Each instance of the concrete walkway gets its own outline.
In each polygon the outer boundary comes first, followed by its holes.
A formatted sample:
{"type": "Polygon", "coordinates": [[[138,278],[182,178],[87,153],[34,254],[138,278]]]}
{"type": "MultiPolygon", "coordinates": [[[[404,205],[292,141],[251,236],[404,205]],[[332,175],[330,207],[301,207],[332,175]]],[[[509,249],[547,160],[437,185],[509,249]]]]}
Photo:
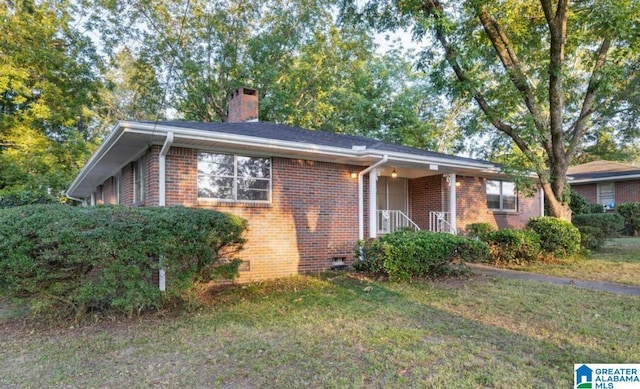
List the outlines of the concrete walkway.
{"type": "Polygon", "coordinates": [[[514,279],[531,280],[569,286],[624,295],[640,296],[640,286],[634,286],[607,282],[587,281],[569,278],[557,277],[507,269],[503,269],[480,264],[470,263],[466,263],[476,275],[484,276],[499,277],[514,279]]]}

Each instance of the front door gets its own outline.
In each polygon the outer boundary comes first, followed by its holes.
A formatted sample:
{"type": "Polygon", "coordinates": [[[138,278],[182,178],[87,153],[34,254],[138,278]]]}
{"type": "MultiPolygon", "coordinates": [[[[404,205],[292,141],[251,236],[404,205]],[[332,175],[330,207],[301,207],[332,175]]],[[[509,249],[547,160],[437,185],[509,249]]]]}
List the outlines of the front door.
{"type": "Polygon", "coordinates": [[[403,178],[396,178],[381,176],[377,180],[377,210],[397,210],[401,211],[408,216],[407,207],[408,207],[407,194],[407,179],[403,178]]]}

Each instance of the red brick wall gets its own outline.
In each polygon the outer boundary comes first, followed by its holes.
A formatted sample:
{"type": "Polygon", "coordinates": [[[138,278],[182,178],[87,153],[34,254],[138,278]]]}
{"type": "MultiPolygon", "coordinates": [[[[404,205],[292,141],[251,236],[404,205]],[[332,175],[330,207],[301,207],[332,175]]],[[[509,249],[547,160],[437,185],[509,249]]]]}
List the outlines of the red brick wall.
{"type": "Polygon", "coordinates": [[[526,197],[518,193],[518,202],[517,211],[513,212],[509,211],[497,211],[489,210],[487,206],[486,195],[486,178],[458,176],[456,181],[460,182],[460,186],[457,187],[457,217],[456,221],[458,229],[464,230],[467,224],[483,222],[492,224],[495,228],[523,228],[531,217],[536,217],[541,215],[539,190],[533,197],[526,197]]]}
{"type": "Polygon", "coordinates": [[[159,206],[159,166],[158,157],[161,146],[155,145],[145,154],[146,172],[146,197],[144,203],[147,206],[159,206]]]}
{"type": "Polygon", "coordinates": [[[116,204],[115,181],[115,177],[111,177],[105,181],[103,185],[104,197],[104,203],[107,204],[116,204]]]}
{"type": "Polygon", "coordinates": [[[436,211],[446,211],[444,207],[443,178],[441,174],[436,176],[431,176],[414,179],[410,179],[408,184],[410,217],[421,229],[429,229],[429,212],[436,211]]]}
{"type": "Polygon", "coordinates": [[[121,173],[121,184],[120,182],[121,190],[121,196],[120,201],[122,205],[133,206],[133,191],[134,183],[133,164],[129,163],[122,168],[121,173]]]}
{"type": "Polygon", "coordinates": [[[249,220],[246,249],[241,253],[241,258],[249,262],[249,271],[240,272],[240,282],[279,277],[306,272],[324,271],[331,267],[333,257],[344,257],[347,263],[353,263],[358,230],[357,179],[350,178],[350,172],[359,169],[346,165],[279,158],[272,158],[272,200],[270,204],[258,203],[238,203],[197,199],[197,150],[172,147],[167,158],[167,205],[197,206],[232,213],[249,220]]]}
{"type": "Polygon", "coordinates": [[[616,205],[624,203],[633,202],[640,202],[640,180],[632,180],[630,181],[621,181],[615,183],[615,199],[616,205]]]}
{"type": "MultiPolygon", "coordinates": [[[[615,194],[615,205],[630,202],[640,202],[640,180],[630,180],[628,181],[623,181],[615,182],[614,188],[615,194]]],[[[587,199],[590,203],[597,203],[597,186],[596,182],[591,184],[574,184],[570,187],[587,199]]]]}
{"type": "Polygon", "coordinates": [[[583,184],[575,185],[571,185],[571,188],[584,197],[588,201],[592,203],[597,203],[597,184],[583,184]]]}

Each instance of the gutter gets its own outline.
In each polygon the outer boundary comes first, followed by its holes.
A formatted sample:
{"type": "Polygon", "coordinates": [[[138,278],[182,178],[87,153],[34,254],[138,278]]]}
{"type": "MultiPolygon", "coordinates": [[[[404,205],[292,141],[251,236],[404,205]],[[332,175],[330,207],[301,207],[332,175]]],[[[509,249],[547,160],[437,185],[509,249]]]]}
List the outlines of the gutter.
{"type": "MultiPolygon", "coordinates": [[[[363,199],[364,195],[363,184],[363,176],[368,173],[372,170],[385,163],[388,161],[388,156],[386,153],[382,158],[382,159],[358,173],[358,236],[359,241],[364,239],[364,208],[363,199]]],[[[375,214],[376,204],[369,204],[370,210],[373,209],[375,214]]],[[[368,188],[371,190],[375,190],[375,188],[368,188]]]]}

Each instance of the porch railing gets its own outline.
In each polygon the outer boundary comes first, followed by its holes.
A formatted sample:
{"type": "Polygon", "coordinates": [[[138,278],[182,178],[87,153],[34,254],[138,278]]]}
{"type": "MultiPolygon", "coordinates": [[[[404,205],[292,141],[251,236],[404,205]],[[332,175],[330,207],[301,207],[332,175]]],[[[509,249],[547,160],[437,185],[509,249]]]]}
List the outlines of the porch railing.
{"type": "Polygon", "coordinates": [[[378,210],[377,226],[378,234],[382,234],[391,233],[405,228],[417,231],[420,230],[419,226],[400,210],[378,210]]]}
{"type": "Polygon", "coordinates": [[[433,232],[444,232],[453,234],[457,234],[457,230],[453,228],[450,218],[451,217],[450,212],[429,212],[429,230],[433,232]]]}

